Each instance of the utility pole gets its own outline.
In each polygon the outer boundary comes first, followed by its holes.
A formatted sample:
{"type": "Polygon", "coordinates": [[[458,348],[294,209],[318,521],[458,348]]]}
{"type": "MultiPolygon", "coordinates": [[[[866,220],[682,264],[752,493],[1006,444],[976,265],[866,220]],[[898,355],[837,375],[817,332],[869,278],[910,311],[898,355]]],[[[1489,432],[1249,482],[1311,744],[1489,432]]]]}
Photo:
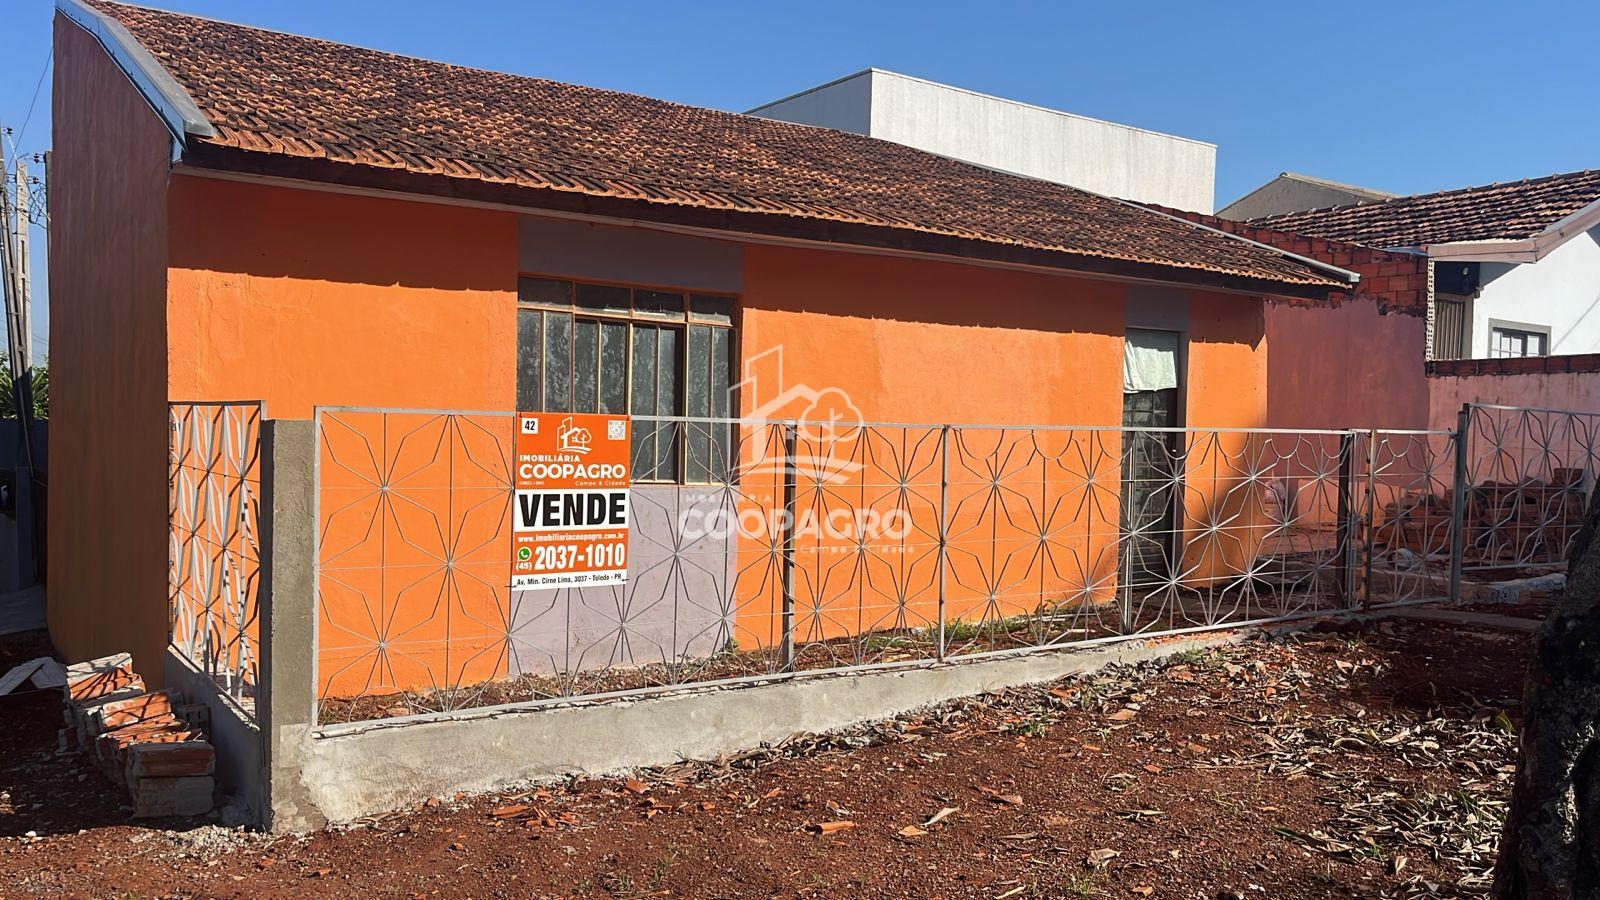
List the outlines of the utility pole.
{"type": "MultiPolygon", "coordinates": [[[[28,434],[31,430],[31,373],[27,366],[28,336],[23,330],[22,311],[23,296],[26,290],[22,278],[22,265],[19,261],[19,243],[26,244],[27,220],[16,217],[11,198],[11,190],[0,188],[0,220],[4,233],[3,263],[5,272],[5,305],[8,336],[8,367],[13,380],[14,403],[24,442],[20,458],[31,458],[31,445],[28,441],[28,434]]],[[[0,173],[9,173],[5,164],[4,149],[0,145],[0,173]]],[[[18,194],[26,195],[26,184],[20,184],[18,194]]],[[[26,172],[19,159],[18,171],[26,172]]]]}
{"type": "Polygon", "coordinates": [[[19,289],[19,343],[22,354],[20,368],[28,375],[31,387],[32,350],[31,343],[31,263],[30,258],[31,200],[27,164],[20,156],[15,163],[15,188],[16,208],[15,215],[16,255],[19,289]]]}
{"type": "MultiPolygon", "coordinates": [[[[32,493],[33,457],[31,372],[27,365],[28,335],[22,328],[22,302],[27,289],[18,260],[20,252],[25,252],[29,223],[25,215],[17,216],[11,202],[11,192],[4,183],[7,170],[2,140],[0,142],[0,233],[0,266],[3,270],[4,295],[9,349],[8,365],[13,381],[13,401],[17,416],[19,451],[12,475],[13,511],[17,527],[18,588],[36,584],[37,545],[32,493]]],[[[27,204],[26,168],[18,159],[16,188],[21,209],[27,204]]]]}

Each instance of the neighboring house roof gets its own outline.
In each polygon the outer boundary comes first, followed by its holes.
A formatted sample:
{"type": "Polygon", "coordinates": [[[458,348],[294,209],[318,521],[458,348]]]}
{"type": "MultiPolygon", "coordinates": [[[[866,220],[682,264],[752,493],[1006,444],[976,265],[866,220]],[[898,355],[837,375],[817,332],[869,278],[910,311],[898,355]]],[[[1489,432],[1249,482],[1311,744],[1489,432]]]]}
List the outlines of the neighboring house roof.
{"type": "Polygon", "coordinates": [[[1427,249],[1442,245],[1470,242],[1494,242],[1518,245],[1552,236],[1563,239],[1577,231],[1562,226],[1573,224],[1573,216],[1600,211],[1600,171],[1588,170],[1513,182],[1394,198],[1378,202],[1333,207],[1251,220],[1254,224],[1375,247],[1427,249]]]}
{"type": "Polygon", "coordinates": [[[1356,204],[1392,198],[1398,195],[1392,193],[1333,181],[1293,172],[1284,172],[1234,201],[1216,214],[1226,219],[1247,220],[1334,205],[1356,204]]]}
{"type": "MultiPolygon", "coordinates": [[[[1001,173],[873,138],[567,84],[451,65],[102,0],[58,0],[67,14],[96,33],[126,71],[129,57],[152,59],[187,97],[205,120],[196,127],[184,115],[165,117],[183,142],[186,164],[373,187],[371,172],[381,169],[398,189],[480,199],[494,195],[519,205],[827,240],[1304,296],[1348,286],[1351,274],[1115,199],[1048,182],[1001,173]]],[[[141,79],[130,74],[143,91],[161,90],[160,77],[141,79]]]]}

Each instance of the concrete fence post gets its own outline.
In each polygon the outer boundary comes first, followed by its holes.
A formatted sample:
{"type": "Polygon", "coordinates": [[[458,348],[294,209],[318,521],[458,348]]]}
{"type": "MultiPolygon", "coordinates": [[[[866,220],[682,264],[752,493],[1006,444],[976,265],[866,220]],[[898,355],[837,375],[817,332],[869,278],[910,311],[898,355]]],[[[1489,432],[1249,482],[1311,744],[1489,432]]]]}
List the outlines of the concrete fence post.
{"type": "Polygon", "coordinates": [[[322,826],[326,822],[300,781],[300,759],[315,717],[314,691],[315,629],[314,581],[316,440],[312,421],[268,420],[261,424],[262,471],[261,524],[263,554],[260,591],[261,688],[257,707],[263,745],[262,825],[272,831],[298,831],[322,826]]]}

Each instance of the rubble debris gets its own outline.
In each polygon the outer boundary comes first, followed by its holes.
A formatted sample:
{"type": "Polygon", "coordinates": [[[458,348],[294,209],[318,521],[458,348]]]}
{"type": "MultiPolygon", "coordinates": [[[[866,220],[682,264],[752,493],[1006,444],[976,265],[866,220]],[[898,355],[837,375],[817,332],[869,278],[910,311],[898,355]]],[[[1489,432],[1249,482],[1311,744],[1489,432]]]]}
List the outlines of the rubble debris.
{"type": "Polygon", "coordinates": [[[66,682],[66,670],[60,663],[49,657],[39,657],[14,667],[4,676],[0,678],[0,696],[11,694],[25,682],[40,690],[63,687],[66,682]]]}
{"type": "Polygon", "coordinates": [[[136,818],[195,816],[210,813],[214,805],[215,752],[196,720],[209,721],[196,712],[204,706],[186,704],[171,691],[146,692],[143,680],[133,671],[131,655],[124,653],[66,666],[61,684],[64,726],[58,736],[58,753],[88,752],[113,783],[126,786],[136,818]]]}

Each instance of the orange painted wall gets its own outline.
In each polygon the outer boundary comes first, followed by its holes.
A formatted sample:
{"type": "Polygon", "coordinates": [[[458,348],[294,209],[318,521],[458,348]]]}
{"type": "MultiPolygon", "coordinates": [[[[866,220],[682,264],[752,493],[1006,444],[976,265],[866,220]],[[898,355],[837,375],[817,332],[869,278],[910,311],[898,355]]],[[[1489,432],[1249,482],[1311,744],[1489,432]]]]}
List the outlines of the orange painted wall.
{"type": "MultiPolygon", "coordinates": [[[[514,409],[516,218],[503,213],[180,176],[173,178],[167,303],[170,349],[165,370],[174,400],[264,400],[268,418],[309,419],[316,405],[462,410],[514,409]]],[[[365,417],[367,435],[330,427],[322,447],[321,533],[327,570],[321,582],[319,675],[353,692],[375,683],[425,684],[451,670],[454,681],[475,681],[506,672],[501,638],[505,591],[494,587],[498,569],[449,588],[439,567],[449,542],[479,543],[473,535],[440,535],[438,510],[380,499],[372,486],[379,478],[401,479],[412,496],[448,500],[492,491],[481,485],[449,484],[448,449],[469,439],[421,416],[399,417],[386,427],[375,415],[365,417]],[[343,551],[372,552],[387,546],[386,578],[343,551]],[[380,636],[394,651],[378,654],[383,672],[372,672],[373,645],[380,636]]],[[[474,446],[469,452],[492,456],[492,447],[474,446]]],[[[488,425],[509,428],[509,418],[488,425]]]]}
{"type": "Polygon", "coordinates": [[[1199,292],[1191,293],[1186,423],[1193,427],[1265,427],[1267,412],[1267,350],[1263,306],[1259,299],[1239,295],[1199,292]]]}
{"type": "Polygon", "coordinates": [[[161,682],[167,630],[167,448],[165,364],[167,346],[163,302],[167,219],[164,199],[169,157],[167,131],[94,39],[58,14],[55,21],[50,252],[52,405],[49,512],[49,624],[57,648],[72,661],[128,650],[149,684],[161,682]]]}
{"type": "MultiPolygon", "coordinates": [[[[1242,465],[1261,464],[1273,448],[1256,435],[1220,432],[1191,433],[1186,463],[1190,475],[1182,509],[1188,520],[1183,546],[1183,561],[1191,584],[1230,578],[1253,558],[1263,536],[1256,527],[1264,521],[1263,492],[1243,483],[1242,465]]],[[[1264,311],[1261,300],[1229,294],[1196,292],[1191,296],[1186,425],[1195,428],[1264,428],[1267,414],[1267,362],[1264,311]]]]}
{"type": "MultiPolygon", "coordinates": [[[[1121,418],[1122,342],[1125,288],[1118,284],[942,263],[765,247],[749,247],[740,334],[743,358],[752,366],[741,400],[745,415],[860,418],[867,421],[1018,425],[1118,425],[1121,418]],[[803,399],[775,405],[773,397],[798,385],[830,392],[821,411],[807,412],[803,399]],[[781,386],[775,353],[782,348],[781,386]],[[835,409],[845,397],[854,408],[835,409]]],[[[1086,469],[1114,473],[1121,440],[1115,432],[1027,432],[966,427],[950,435],[948,512],[951,552],[947,586],[947,618],[989,622],[1067,599],[1081,601],[1113,583],[1116,499],[1084,517],[1085,533],[1057,538],[1047,557],[1085,572],[1053,568],[1022,521],[1039,510],[1089,508],[1086,469]],[[1038,478],[1049,498],[1037,500],[1014,489],[1038,478]],[[988,482],[997,471],[1009,488],[995,493],[988,482]]],[[[839,539],[803,541],[797,554],[798,635],[808,641],[888,627],[926,628],[936,620],[935,545],[939,478],[936,429],[875,428],[868,448],[853,440],[840,450],[867,467],[799,493],[801,504],[817,511],[855,504],[882,510],[892,505],[896,478],[910,477],[908,508],[918,528],[908,541],[874,541],[870,579],[842,564],[839,539]]],[[[769,646],[777,637],[780,590],[759,569],[741,584],[741,645],[769,646]]]]}
{"type": "MultiPolygon", "coordinates": [[[[305,418],[317,404],[452,409],[511,409],[514,390],[515,218],[497,213],[297,191],[187,176],[173,179],[168,302],[171,394],[182,399],[265,399],[270,418],[305,418]]],[[[867,420],[963,424],[1117,426],[1120,422],[1125,287],[1115,283],[856,254],[748,246],[739,321],[740,355],[749,365],[740,398],[744,415],[808,416],[809,394],[774,404],[772,397],[803,385],[867,420]]],[[[984,508],[988,452],[1019,432],[968,428],[952,459],[950,617],[985,621],[1034,609],[1041,602],[1100,600],[1114,588],[1117,511],[1114,482],[1121,437],[1114,431],[1041,432],[1031,449],[1047,458],[1052,505],[1085,513],[1082,532],[1057,538],[1056,559],[1075,559],[1081,571],[1049,569],[1034,555],[1028,528],[984,508]]],[[[482,590],[463,591],[404,576],[435,568],[424,546],[409,559],[390,540],[392,576],[382,583],[353,570],[323,585],[319,670],[328,694],[360,693],[369,686],[476,682],[505,672],[495,627],[471,627],[501,620],[506,598],[486,568],[482,590]],[[400,639],[372,671],[369,609],[387,610],[381,630],[400,639]]],[[[1246,297],[1198,294],[1190,302],[1189,409],[1194,424],[1255,426],[1263,417],[1265,349],[1260,301],[1246,297]]],[[[798,554],[809,610],[798,622],[803,641],[895,625],[893,596],[865,597],[822,542],[798,554]]],[[[361,478],[331,467],[324,452],[324,545],[370,554],[374,542],[352,537],[376,516],[398,538],[428,517],[416,510],[380,511],[361,478]],[[347,510],[330,528],[326,516],[347,510]]],[[[755,582],[738,586],[741,646],[770,646],[777,624],[777,582],[753,564],[755,582]]],[[[848,491],[884,494],[892,447],[877,441],[878,461],[846,479],[848,491]]],[[[913,616],[932,619],[932,584],[925,568],[910,573],[913,616]]],[[[935,433],[889,430],[903,455],[928,457],[935,433]]],[[[914,474],[926,526],[940,474],[924,467],[914,474]]],[[[885,547],[873,565],[894,566],[908,560],[885,547]]]]}
{"type": "MultiPolygon", "coordinates": [[[[858,254],[754,246],[748,247],[740,338],[745,360],[781,346],[787,381],[843,390],[868,420],[1012,424],[1118,424],[1121,413],[1121,366],[1124,288],[1117,284],[935,262],[902,260],[858,254]]],[[[746,389],[740,403],[748,415],[772,393],[763,382],[759,399],[746,389]]],[[[756,365],[757,378],[769,378],[769,364],[756,365]]],[[[799,409],[768,411],[769,415],[799,415],[799,409]]]]}
{"type": "Polygon", "coordinates": [[[290,189],[178,175],[171,188],[168,293],[170,391],[174,399],[261,399],[270,418],[310,418],[315,404],[450,409],[510,409],[514,401],[516,250],[514,216],[505,213],[290,189]]]}

